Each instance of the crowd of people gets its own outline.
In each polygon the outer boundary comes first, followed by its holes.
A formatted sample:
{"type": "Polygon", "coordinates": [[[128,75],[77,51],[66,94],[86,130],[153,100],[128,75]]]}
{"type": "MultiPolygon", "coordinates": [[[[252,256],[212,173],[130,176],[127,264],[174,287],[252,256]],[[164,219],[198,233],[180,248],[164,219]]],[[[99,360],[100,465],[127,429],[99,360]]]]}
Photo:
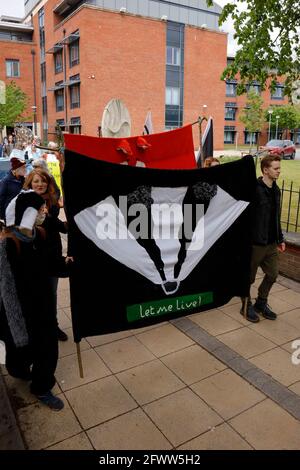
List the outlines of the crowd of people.
{"type": "MultiPolygon", "coordinates": [[[[4,341],[6,348],[6,365],[8,373],[15,378],[31,381],[30,390],[43,403],[54,410],[61,410],[64,405],[61,399],[53,395],[51,391],[55,383],[54,375],[58,358],[58,340],[65,341],[69,338],[59,327],[57,319],[57,289],[59,277],[68,277],[71,257],[63,256],[62,244],[60,234],[68,231],[67,223],[59,219],[61,192],[54,178],[47,169],[47,154],[39,154],[38,158],[32,157],[26,160],[17,155],[10,158],[11,169],[0,183],[0,216],[1,222],[0,241],[0,339],[4,341]]],[[[31,145],[26,151],[36,153],[35,145],[31,145]]],[[[14,155],[12,149],[9,155],[14,155]]]]}
{"type": "MultiPolygon", "coordinates": [[[[61,193],[55,180],[48,170],[46,159],[34,142],[24,150],[30,158],[31,166],[26,159],[13,154],[13,141],[10,137],[4,147],[5,155],[10,155],[11,168],[7,175],[0,183],[0,217],[1,221],[0,240],[0,339],[4,341],[6,346],[6,368],[11,376],[31,382],[31,391],[40,401],[54,410],[61,410],[64,405],[61,399],[53,395],[51,390],[55,383],[55,373],[58,357],[58,340],[66,341],[68,336],[59,328],[57,320],[57,289],[59,277],[67,277],[73,258],[69,256],[63,256],[60,234],[68,231],[67,223],[59,219],[61,193]]],[[[253,203],[252,230],[252,258],[248,297],[244,298],[240,312],[249,322],[259,322],[259,314],[270,320],[276,320],[276,315],[268,305],[268,297],[272,286],[278,276],[278,252],[286,250],[280,224],[280,192],[276,182],[280,174],[280,156],[268,155],[261,159],[261,169],[262,175],[257,181],[256,194],[253,203]],[[258,266],[262,268],[264,275],[256,301],[252,304],[250,296],[250,288],[255,279],[258,266]]],[[[206,159],[205,168],[220,165],[220,161],[213,157],[206,159]]]]}

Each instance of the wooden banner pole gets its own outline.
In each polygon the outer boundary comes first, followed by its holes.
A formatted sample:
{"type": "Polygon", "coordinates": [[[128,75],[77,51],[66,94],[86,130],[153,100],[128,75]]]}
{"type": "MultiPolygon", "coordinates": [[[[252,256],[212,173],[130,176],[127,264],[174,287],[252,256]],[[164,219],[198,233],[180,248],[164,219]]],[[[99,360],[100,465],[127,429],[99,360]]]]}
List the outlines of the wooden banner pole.
{"type": "Polygon", "coordinates": [[[84,377],[83,372],[82,360],[80,347],[80,343],[76,343],[77,355],[79,370],[79,374],[81,379],[82,378],[84,377]]]}

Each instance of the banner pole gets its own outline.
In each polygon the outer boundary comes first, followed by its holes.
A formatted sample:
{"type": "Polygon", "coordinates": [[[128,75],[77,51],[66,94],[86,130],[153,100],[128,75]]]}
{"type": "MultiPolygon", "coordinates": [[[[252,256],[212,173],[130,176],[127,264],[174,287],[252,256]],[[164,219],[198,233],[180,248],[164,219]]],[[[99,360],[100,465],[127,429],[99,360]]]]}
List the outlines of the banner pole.
{"type": "Polygon", "coordinates": [[[78,342],[77,344],[76,342],[77,355],[79,370],[79,372],[80,378],[84,378],[83,371],[82,360],[80,346],[80,342],[78,342]]]}

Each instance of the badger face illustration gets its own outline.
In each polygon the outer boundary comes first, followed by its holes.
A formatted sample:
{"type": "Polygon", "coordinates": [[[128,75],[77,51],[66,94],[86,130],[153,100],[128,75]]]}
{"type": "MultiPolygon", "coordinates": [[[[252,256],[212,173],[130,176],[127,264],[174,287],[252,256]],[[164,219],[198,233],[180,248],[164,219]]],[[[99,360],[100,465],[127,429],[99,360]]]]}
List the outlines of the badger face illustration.
{"type": "Polygon", "coordinates": [[[249,202],[235,199],[220,187],[203,182],[200,182],[190,187],[161,187],[139,186],[133,191],[118,201],[111,195],[96,204],[81,211],[75,215],[74,219],[80,231],[99,248],[121,263],[141,274],[156,285],[160,285],[165,295],[171,295],[179,289],[180,282],[186,278],[218,239],[232,224],[239,216],[247,206],[249,202]]]}

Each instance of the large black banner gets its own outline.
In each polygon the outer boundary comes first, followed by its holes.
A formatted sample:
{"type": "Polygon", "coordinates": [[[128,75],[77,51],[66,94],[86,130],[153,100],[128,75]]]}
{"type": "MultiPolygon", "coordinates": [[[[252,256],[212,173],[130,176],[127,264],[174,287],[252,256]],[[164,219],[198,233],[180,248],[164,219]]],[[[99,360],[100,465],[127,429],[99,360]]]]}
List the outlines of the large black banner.
{"type": "Polygon", "coordinates": [[[66,210],[70,228],[70,241],[71,253],[75,260],[70,278],[73,327],[75,342],[84,337],[140,327],[223,305],[234,296],[243,296],[247,294],[249,278],[250,240],[250,205],[255,189],[256,180],[254,164],[251,157],[206,169],[184,170],[158,170],[105,162],[66,150],[63,178],[66,210]]]}

